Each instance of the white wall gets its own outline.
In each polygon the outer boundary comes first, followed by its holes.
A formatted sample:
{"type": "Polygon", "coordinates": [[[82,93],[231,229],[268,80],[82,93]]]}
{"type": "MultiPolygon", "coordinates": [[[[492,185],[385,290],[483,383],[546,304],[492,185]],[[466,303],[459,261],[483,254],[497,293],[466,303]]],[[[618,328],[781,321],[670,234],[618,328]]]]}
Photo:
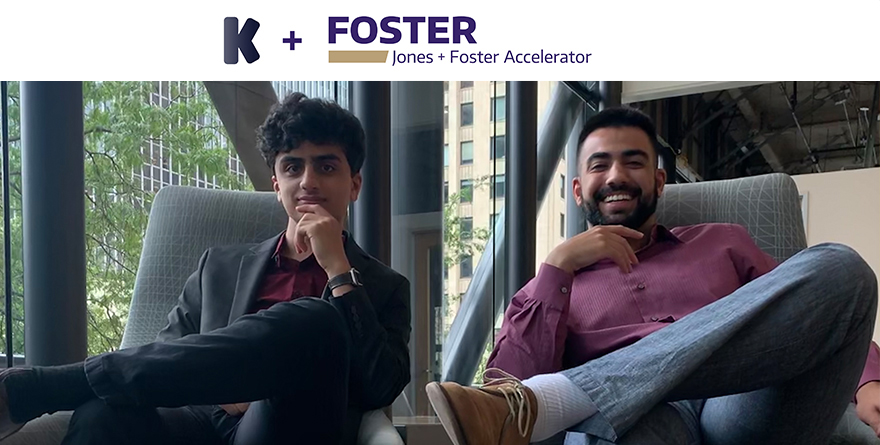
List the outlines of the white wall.
{"type": "Polygon", "coordinates": [[[623,81],[622,86],[622,104],[630,103],[709,92],[754,85],[758,84],[771,83],[766,81],[623,81]]]}
{"type": "MultiPolygon", "coordinates": [[[[835,242],[847,245],[855,249],[873,269],[876,275],[880,276],[880,168],[864,169],[793,176],[799,191],[807,194],[807,241],[810,246],[825,242],[835,242]]],[[[876,323],[874,334],[875,341],[880,342],[880,323],[876,323]]]]}

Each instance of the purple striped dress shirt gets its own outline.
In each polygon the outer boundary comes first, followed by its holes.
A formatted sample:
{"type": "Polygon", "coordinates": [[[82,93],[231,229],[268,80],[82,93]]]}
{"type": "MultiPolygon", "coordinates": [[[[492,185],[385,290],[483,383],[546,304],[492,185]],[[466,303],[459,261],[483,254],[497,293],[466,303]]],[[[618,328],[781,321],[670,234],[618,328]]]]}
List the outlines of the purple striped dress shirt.
{"type": "MultiPolygon", "coordinates": [[[[522,379],[541,374],[556,372],[576,366],[631,344],[694,311],[730,294],[743,285],[772,270],[777,264],[774,259],[760,250],[742,226],[716,223],[672,228],[655,226],[649,245],[636,252],[639,262],[630,274],[625,274],[610,260],[601,261],[572,275],[548,264],[542,264],[537,275],[515,295],[505,314],[503,325],[487,366],[502,369],[522,379]]],[[[873,343],[859,386],[880,379],[880,349],[873,343]]]]}

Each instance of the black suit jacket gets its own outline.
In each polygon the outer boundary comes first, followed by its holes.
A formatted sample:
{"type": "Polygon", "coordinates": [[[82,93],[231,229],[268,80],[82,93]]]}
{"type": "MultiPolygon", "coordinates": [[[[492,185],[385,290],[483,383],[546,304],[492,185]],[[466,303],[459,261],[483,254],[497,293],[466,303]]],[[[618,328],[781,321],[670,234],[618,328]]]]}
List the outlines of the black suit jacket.
{"type": "MultiPolygon", "coordinates": [[[[322,296],[334,305],[347,322],[352,340],[349,396],[349,414],[346,423],[346,443],[354,444],[363,412],[389,406],[410,381],[410,365],[408,345],[411,330],[410,317],[410,284],[406,278],[366,253],[345,233],[344,248],[350,264],[359,271],[364,285],[334,299],[327,287],[322,296]]],[[[188,278],[177,305],[169,315],[169,323],[158,335],[158,341],[168,341],[192,334],[209,332],[226,326],[247,313],[254,303],[264,274],[280,238],[281,234],[260,243],[210,248],[202,255],[197,270],[188,278]]]]}

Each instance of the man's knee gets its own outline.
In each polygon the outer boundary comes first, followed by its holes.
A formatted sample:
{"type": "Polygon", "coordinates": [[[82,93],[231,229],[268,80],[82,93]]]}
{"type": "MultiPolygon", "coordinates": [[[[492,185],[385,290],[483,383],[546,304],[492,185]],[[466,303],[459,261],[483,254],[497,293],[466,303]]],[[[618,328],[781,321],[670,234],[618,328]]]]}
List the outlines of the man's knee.
{"type": "Polygon", "coordinates": [[[845,283],[863,285],[866,291],[877,295],[877,277],[873,270],[860,254],[847,245],[836,243],[823,243],[811,247],[806,250],[813,254],[819,263],[814,270],[828,280],[839,280],[845,283]]]}
{"type": "Polygon", "coordinates": [[[831,265],[837,265],[850,272],[850,276],[855,276],[861,278],[871,278],[876,282],[876,277],[872,269],[859,253],[849,246],[843,244],[830,242],[818,244],[807,249],[809,251],[816,253],[823,263],[831,265]]]}
{"type": "Polygon", "coordinates": [[[307,323],[309,337],[323,346],[327,360],[337,356],[340,360],[348,360],[351,339],[347,321],[336,307],[328,301],[317,298],[302,298],[292,302],[273,306],[269,311],[278,310],[289,311],[296,316],[294,322],[300,324],[307,323]]]}
{"type": "Polygon", "coordinates": [[[314,298],[303,299],[303,304],[307,305],[311,312],[311,316],[316,319],[316,334],[320,336],[319,338],[326,339],[330,344],[338,346],[348,351],[349,331],[345,318],[334,305],[325,300],[314,298]]]}
{"type": "MultiPolygon", "coordinates": [[[[878,296],[878,285],[877,278],[872,268],[855,250],[848,246],[836,243],[822,243],[807,249],[814,257],[812,276],[826,290],[828,295],[835,295],[835,299],[842,299],[853,301],[856,305],[856,313],[865,314],[873,318],[877,312],[878,296]]],[[[869,327],[874,327],[872,322],[869,327]]]]}

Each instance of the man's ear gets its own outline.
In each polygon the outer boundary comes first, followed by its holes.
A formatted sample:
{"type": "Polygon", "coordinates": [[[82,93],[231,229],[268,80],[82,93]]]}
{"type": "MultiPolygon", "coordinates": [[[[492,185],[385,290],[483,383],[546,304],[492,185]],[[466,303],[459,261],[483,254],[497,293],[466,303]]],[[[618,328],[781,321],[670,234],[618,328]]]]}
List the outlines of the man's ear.
{"type": "Polygon", "coordinates": [[[665,169],[657,168],[655,175],[655,179],[657,182],[656,189],[657,187],[657,195],[658,199],[661,196],[664,189],[667,178],[667,174],[665,169]]]}
{"type": "Polygon", "coordinates": [[[362,186],[362,176],[360,171],[352,176],[352,183],[350,197],[350,201],[353,202],[357,200],[362,186]]]}
{"type": "Polygon", "coordinates": [[[273,189],[276,194],[277,199],[280,203],[282,200],[280,191],[280,187],[276,176],[274,175],[273,174],[271,178],[273,186],[273,189]]]}
{"type": "Polygon", "coordinates": [[[579,178],[573,178],[572,187],[573,193],[576,204],[580,207],[583,205],[583,201],[582,188],[579,178]]]}

